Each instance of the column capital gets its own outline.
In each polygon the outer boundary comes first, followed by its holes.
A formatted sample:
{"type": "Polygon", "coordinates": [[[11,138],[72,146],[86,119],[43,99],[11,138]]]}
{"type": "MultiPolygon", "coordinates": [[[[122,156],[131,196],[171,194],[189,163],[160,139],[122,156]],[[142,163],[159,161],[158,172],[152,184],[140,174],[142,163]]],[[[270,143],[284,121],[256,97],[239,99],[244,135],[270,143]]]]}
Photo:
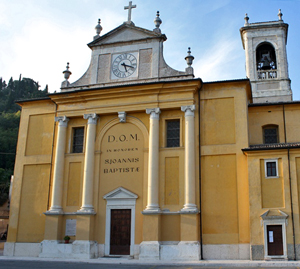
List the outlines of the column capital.
{"type": "Polygon", "coordinates": [[[124,112],[118,112],[119,122],[122,123],[126,123],[126,117],[127,113],[123,111],[124,112]]]}
{"type": "Polygon", "coordinates": [[[59,117],[55,117],[55,122],[59,122],[59,126],[67,127],[69,119],[70,118],[68,118],[65,116],[61,116],[59,117]]]}
{"type": "Polygon", "coordinates": [[[196,105],[191,105],[187,106],[181,106],[181,111],[185,112],[185,116],[194,116],[195,106],[196,105]]]}
{"type": "Polygon", "coordinates": [[[159,114],[161,113],[160,108],[149,108],[151,109],[146,109],[146,114],[150,114],[150,119],[159,119],[159,114]]]}
{"type": "Polygon", "coordinates": [[[84,119],[88,119],[88,124],[97,124],[97,119],[99,118],[96,113],[93,113],[89,114],[84,114],[83,117],[84,119]]]}

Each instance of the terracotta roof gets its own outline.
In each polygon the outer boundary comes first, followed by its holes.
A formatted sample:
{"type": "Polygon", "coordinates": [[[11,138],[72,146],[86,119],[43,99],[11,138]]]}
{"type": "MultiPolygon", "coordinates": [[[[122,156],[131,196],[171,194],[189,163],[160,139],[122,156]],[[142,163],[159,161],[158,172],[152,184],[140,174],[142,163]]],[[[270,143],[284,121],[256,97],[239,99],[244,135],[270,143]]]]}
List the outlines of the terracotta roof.
{"type": "Polygon", "coordinates": [[[283,149],[300,148],[300,142],[296,142],[294,143],[281,143],[267,144],[263,144],[251,145],[247,148],[242,149],[242,151],[246,151],[269,150],[283,149]]]}

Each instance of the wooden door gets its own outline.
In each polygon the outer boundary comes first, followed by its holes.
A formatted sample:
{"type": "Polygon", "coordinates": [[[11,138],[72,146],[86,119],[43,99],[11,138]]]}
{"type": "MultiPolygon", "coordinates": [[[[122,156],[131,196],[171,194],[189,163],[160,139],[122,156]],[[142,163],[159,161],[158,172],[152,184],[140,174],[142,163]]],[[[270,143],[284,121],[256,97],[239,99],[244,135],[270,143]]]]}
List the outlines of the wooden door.
{"type": "Polygon", "coordinates": [[[275,255],[283,255],[283,246],[282,229],[282,225],[268,225],[267,227],[267,231],[268,249],[268,255],[272,256],[275,255]]]}
{"type": "Polygon", "coordinates": [[[110,254],[113,255],[130,255],[130,248],[131,226],[131,209],[112,209],[111,212],[111,220],[110,243],[110,254]]]}

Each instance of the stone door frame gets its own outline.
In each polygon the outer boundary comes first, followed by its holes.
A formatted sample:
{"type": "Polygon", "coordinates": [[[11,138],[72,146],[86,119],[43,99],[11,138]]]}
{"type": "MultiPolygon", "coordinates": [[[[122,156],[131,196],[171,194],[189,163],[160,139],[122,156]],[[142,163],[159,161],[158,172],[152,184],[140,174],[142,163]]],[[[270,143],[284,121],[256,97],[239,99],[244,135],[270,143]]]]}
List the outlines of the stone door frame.
{"type": "Polygon", "coordinates": [[[268,211],[261,215],[262,220],[263,224],[263,228],[264,234],[263,232],[264,240],[264,258],[265,260],[278,259],[286,259],[287,261],[287,246],[286,231],[287,221],[288,215],[283,212],[279,210],[278,209],[279,215],[275,215],[268,216],[269,212],[269,209],[268,211]],[[268,252],[268,241],[267,226],[271,226],[269,225],[280,225],[282,226],[282,230],[283,250],[283,255],[269,255],[268,252]]]}
{"type": "Polygon", "coordinates": [[[130,256],[134,255],[135,233],[135,210],[137,195],[127,190],[122,187],[120,187],[107,194],[103,197],[107,202],[106,207],[106,211],[105,234],[105,243],[104,252],[105,256],[115,256],[110,254],[110,244],[111,224],[111,209],[131,209],[131,224],[130,247],[130,256]]]}

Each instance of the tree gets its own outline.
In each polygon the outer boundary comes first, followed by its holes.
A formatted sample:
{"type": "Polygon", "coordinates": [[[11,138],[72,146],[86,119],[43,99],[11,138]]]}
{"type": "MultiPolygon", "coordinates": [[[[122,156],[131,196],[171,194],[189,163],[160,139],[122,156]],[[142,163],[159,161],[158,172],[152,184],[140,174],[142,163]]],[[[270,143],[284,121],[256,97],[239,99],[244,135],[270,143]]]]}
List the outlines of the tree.
{"type": "Polygon", "coordinates": [[[13,175],[16,151],[17,142],[21,109],[15,102],[17,100],[31,99],[48,96],[48,84],[43,91],[39,90],[40,86],[37,82],[29,78],[22,78],[20,74],[19,80],[14,80],[11,77],[8,84],[0,77],[0,206],[7,201],[11,175],[13,175]]]}

